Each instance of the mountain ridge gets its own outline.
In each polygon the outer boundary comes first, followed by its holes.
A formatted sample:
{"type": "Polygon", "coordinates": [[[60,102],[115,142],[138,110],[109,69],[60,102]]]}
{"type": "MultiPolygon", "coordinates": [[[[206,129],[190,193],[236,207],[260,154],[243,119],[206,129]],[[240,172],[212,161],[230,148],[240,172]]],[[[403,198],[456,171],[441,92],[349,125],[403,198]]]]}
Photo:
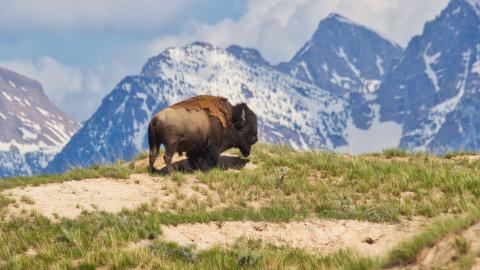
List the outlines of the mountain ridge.
{"type": "Polygon", "coordinates": [[[478,87],[480,79],[475,70],[475,66],[480,56],[480,19],[479,14],[470,0],[453,0],[435,19],[427,23],[421,35],[414,37],[409,44],[402,59],[385,78],[378,92],[377,102],[383,105],[381,112],[381,120],[388,120],[403,124],[404,130],[400,146],[409,149],[425,150],[439,153],[454,150],[480,150],[480,139],[475,134],[480,127],[474,107],[480,104],[478,99],[478,87]]]}
{"type": "Polygon", "coordinates": [[[293,57],[289,62],[284,62],[277,65],[278,69],[298,79],[314,84],[319,87],[340,95],[353,91],[359,92],[368,91],[366,83],[373,80],[380,80],[394,59],[400,58],[403,48],[370,29],[352,21],[336,13],[332,13],[326,18],[320,21],[318,26],[310,39],[293,57]]]}
{"type": "Polygon", "coordinates": [[[0,132],[0,177],[10,176],[27,175],[38,173],[44,168],[57,152],[63,147],[78,128],[78,124],[50,102],[39,82],[13,71],[0,67],[0,121],[2,128],[0,132]]]}

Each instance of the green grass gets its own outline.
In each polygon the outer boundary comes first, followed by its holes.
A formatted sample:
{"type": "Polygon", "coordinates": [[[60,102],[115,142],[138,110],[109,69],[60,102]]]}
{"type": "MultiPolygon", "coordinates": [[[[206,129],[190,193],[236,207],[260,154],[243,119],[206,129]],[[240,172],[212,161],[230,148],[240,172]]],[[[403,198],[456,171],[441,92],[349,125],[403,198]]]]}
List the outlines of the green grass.
{"type": "Polygon", "coordinates": [[[471,245],[469,241],[463,237],[458,237],[454,240],[454,244],[453,244],[455,249],[459,254],[464,255],[468,253],[470,251],[471,245]]]}
{"type": "MultiPolygon", "coordinates": [[[[35,215],[23,218],[19,218],[0,224],[0,240],[4,245],[0,246],[0,263],[3,259],[5,269],[50,269],[54,268],[67,269],[94,269],[105,266],[109,269],[128,269],[138,267],[155,270],[161,266],[168,269],[335,269],[376,269],[411,264],[423,249],[431,246],[441,238],[467,228],[479,219],[478,211],[464,216],[447,218],[433,224],[422,233],[396,247],[384,258],[371,258],[358,256],[354,251],[340,250],[328,255],[314,255],[299,249],[284,247],[275,247],[257,240],[241,239],[232,247],[227,249],[217,248],[199,252],[189,247],[184,247],[171,243],[167,243],[157,239],[161,232],[161,224],[175,224],[208,220],[222,220],[232,212],[218,213],[209,217],[204,215],[172,215],[164,213],[152,212],[146,207],[134,211],[125,211],[117,215],[102,213],[85,214],[76,220],[63,220],[59,223],[53,223],[42,217],[35,215]],[[137,242],[143,239],[153,240],[145,246],[137,248],[128,248],[130,243],[137,242]],[[35,250],[35,255],[28,255],[28,250],[35,250]],[[15,235],[6,233],[15,230],[15,235]]],[[[465,256],[459,258],[458,266],[462,268],[472,264],[472,256],[468,252],[468,245],[459,239],[458,244],[459,252],[465,256]]],[[[292,217],[281,215],[271,215],[276,212],[269,210],[254,216],[242,216],[247,219],[265,218],[274,221],[288,220],[292,217]]],[[[239,214],[231,216],[232,220],[238,218],[239,214]]]]}
{"type": "MultiPolygon", "coordinates": [[[[480,192],[480,161],[473,162],[448,160],[421,153],[411,153],[403,150],[389,149],[380,154],[348,157],[334,153],[309,151],[297,152],[285,146],[263,145],[256,145],[250,158],[251,162],[258,166],[254,169],[235,170],[215,169],[204,172],[195,172],[191,175],[207,186],[219,199],[208,198],[208,203],[193,200],[183,203],[187,198],[176,189],[171,191],[178,197],[171,207],[176,211],[183,209],[187,211],[212,208],[219,204],[229,208],[248,210],[253,205],[264,207],[275,205],[290,205],[294,211],[307,212],[322,218],[365,220],[375,222],[397,222],[403,217],[418,216],[434,217],[446,213],[452,214],[465,212],[473,206],[479,204],[480,192]]],[[[0,190],[21,186],[99,177],[128,178],[131,173],[146,172],[146,168],[135,168],[134,162],[146,158],[147,153],[142,153],[130,163],[120,162],[112,165],[96,166],[84,169],[76,169],[61,175],[51,175],[5,179],[0,181],[0,190]]],[[[176,172],[168,177],[180,186],[185,183],[187,172],[176,172]]],[[[0,209],[8,204],[8,199],[0,195],[0,209]]],[[[230,152],[238,155],[238,150],[230,152]]]]}
{"type": "Polygon", "coordinates": [[[402,149],[392,148],[390,149],[385,149],[383,152],[383,156],[387,158],[400,157],[406,157],[412,154],[408,152],[409,151],[402,149]]]}
{"type": "Polygon", "coordinates": [[[13,177],[0,179],[0,190],[22,186],[61,182],[75,180],[81,180],[91,178],[105,177],[123,179],[128,178],[130,174],[137,171],[131,169],[122,162],[118,162],[114,164],[104,165],[95,165],[88,168],[84,168],[74,169],[63,174],[42,175],[38,176],[17,177],[13,177]]]}
{"type": "Polygon", "coordinates": [[[365,156],[346,157],[329,152],[295,152],[283,146],[257,146],[251,159],[258,166],[255,170],[227,171],[218,169],[196,173],[197,178],[219,194],[223,203],[235,205],[240,205],[244,202],[259,201],[280,201],[294,206],[306,208],[320,217],[357,219],[378,222],[397,222],[401,217],[418,215],[433,217],[445,213],[462,213],[479,203],[480,193],[480,162],[469,163],[461,161],[452,162],[423,154],[408,154],[397,150],[372,158],[365,156]],[[390,159],[394,157],[405,157],[401,160],[390,159]]]}
{"type": "Polygon", "coordinates": [[[186,181],[186,178],[184,173],[180,172],[173,172],[170,177],[171,177],[172,180],[177,183],[180,184],[186,181]]]}
{"type": "MultiPolygon", "coordinates": [[[[229,209],[213,212],[174,214],[157,212],[146,205],[134,211],[124,211],[118,214],[96,213],[87,213],[74,220],[63,219],[58,223],[54,223],[43,217],[33,214],[31,216],[15,218],[11,220],[0,222],[0,261],[5,261],[7,269],[28,269],[35,268],[46,269],[58,267],[80,260],[85,257],[94,256],[88,264],[100,266],[107,262],[111,262],[115,265],[122,263],[122,257],[139,251],[121,253],[122,249],[132,242],[137,242],[143,239],[156,239],[161,233],[161,224],[171,224],[192,223],[209,221],[250,220],[285,221],[301,217],[289,210],[287,206],[247,211],[243,210],[229,209]],[[37,254],[33,256],[24,255],[32,248],[37,254]]],[[[146,251],[150,257],[159,252],[158,246],[153,246],[153,248],[146,251]]],[[[172,252],[167,259],[174,261],[178,259],[179,253],[172,252]]],[[[144,258],[135,264],[151,261],[144,258]]],[[[157,245],[165,245],[160,241],[157,245]]],[[[135,261],[133,257],[127,260],[135,261]]]]}
{"type": "MultiPolygon", "coordinates": [[[[165,268],[188,269],[282,269],[329,269],[358,264],[355,253],[347,251],[341,251],[325,256],[315,256],[298,249],[273,247],[259,241],[241,240],[232,248],[226,249],[215,248],[207,251],[197,252],[188,247],[182,247],[172,243],[155,240],[161,232],[160,224],[195,222],[211,218],[198,216],[175,216],[151,212],[146,209],[140,209],[136,211],[126,211],[117,215],[101,214],[86,214],[77,220],[63,220],[57,224],[39,216],[19,218],[0,224],[0,240],[3,244],[0,248],[0,268],[2,260],[4,269],[94,269],[105,266],[109,269],[128,269],[136,267],[151,269],[165,268]],[[130,243],[139,241],[146,238],[153,240],[147,246],[134,249],[128,249],[130,243]],[[29,250],[33,250],[34,254],[28,255],[29,250]],[[15,234],[7,233],[15,230],[15,234]]],[[[267,215],[267,219],[282,220],[289,217],[274,215],[269,209],[255,217],[245,216],[248,220],[267,215]]],[[[223,219],[227,215],[212,215],[213,219],[223,219]]]]}
{"type": "Polygon", "coordinates": [[[477,210],[466,216],[447,218],[435,223],[422,233],[407,241],[392,250],[387,258],[383,263],[383,266],[390,267],[400,265],[405,265],[414,262],[418,254],[425,248],[432,246],[440,239],[450,234],[466,229],[480,220],[480,212],[477,210]]]}

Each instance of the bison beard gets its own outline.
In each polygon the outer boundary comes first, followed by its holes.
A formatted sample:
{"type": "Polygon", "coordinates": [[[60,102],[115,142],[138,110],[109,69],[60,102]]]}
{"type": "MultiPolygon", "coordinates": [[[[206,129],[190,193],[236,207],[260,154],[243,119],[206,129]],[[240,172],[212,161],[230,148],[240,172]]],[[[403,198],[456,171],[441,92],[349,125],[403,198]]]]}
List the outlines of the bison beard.
{"type": "Polygon", "coordinates": [[[150,150],[149,165],[149,171],[154,171],[154,162],[158,156],[159,148],[162,143],[165,147],[164,160],[169,172],[173,170],[171,162],[173,154],[177,152],[187,152],[188,162],[193,169],[206,169],[217,165],[220,153],[231,148],[239,148],[243,156],[249,156],[251,147],[257,140],[257,123],[256,115],[243,103],[233,106],[224,97],[204,96],[198,96],[173,105],[159,112],[150,122],[148,132],[150,150]]]}

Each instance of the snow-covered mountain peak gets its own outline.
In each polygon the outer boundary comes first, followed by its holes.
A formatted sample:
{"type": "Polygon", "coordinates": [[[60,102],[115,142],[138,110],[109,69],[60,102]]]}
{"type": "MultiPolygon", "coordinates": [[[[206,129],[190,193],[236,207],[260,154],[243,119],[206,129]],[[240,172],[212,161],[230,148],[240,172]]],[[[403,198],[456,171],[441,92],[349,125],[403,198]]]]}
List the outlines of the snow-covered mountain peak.
{"type": "Polygon", "coordinates": [[[264,65],[268,66],[270,65],[262,56],[258,50],[251,48],[246,48],[236,45],[231,45],[226,49],[227,51],[238,59],[242,60],[250,64],[255,65],[264,65]]]}
{"type": "Polygon", "coordinates": [[[430,28],[435,26],[431,26],[434,21],[437,24],[444,24],[449,26],[448,29],[443,29],[447,31],[451,31],[460,32],[457,35],[461,34],[462,32],[473,30],[478,31],[478,25],[472,22],[472,20],[478,21],[480,18],[480,0],[451,0],[446,8],[442,11],[440,15],[435,18],[435,20],[426,23],[424,31],[431,31],[430,28]]]}
{"type": "Polygon", "coordinates": [[[385,78],[378,91],[378,102],[382,104],[381,115],[381,120],[393,120],[404,125],[401,147],[439,152],[443,152],[451,150],[480,150],[480,140],[477,134],[480,126],[475,108],[479,106],[478,93],[480,78],[476,72],[476,64],[480,59],[480,18],[478,14],[479,1],[461,0],[452,0],[444,10],[432,21],[427,23],[421,35],[412,39],[408,46],[402,59],[385,78]]]}
{"type": "Polygon", "coordinates": [[[204,42],[197,41],[182,47],[177,48],[173,47],[167,49],[158,55],[150,58],[147,62],[142,69],[141,75],[146,76],[160,76],[164,69],[168,69],[170,65],[189,59],[191,61],[206,61],[208,57],[216,56],[216,59],[210,59],[208,60],[221,61],[227,61],[227,59],[221,59],[221,56],[226,54],[224,50],[216,47],[211,44],[204,42]]]}
{"type": "Polygon", "coordinates": [[[337,13],[330,13],[325,19],[320,22],[319,26],[328,22],[334,21],[335,22],[347,24],[356,26],[361,27],[365,27],[361,25],[360,25],[348,18],[341,15],[337,13]]]}
{"type": "Polygon", "coordinates": [[[59,152],[78,128],[77,124],[48,100],[44,93],[41,85],[36,81],[4,68],[0,68],[0,177],[12,175],[26,175],[37,172],[46,165],[55,153],[59,152]]]}
{"type": "Polygon", "coordinates": [[[341,95],[353,92],[368,93],[372,92],[371,81],[380,81],[394,60],[401,57],[402,48],[389,40],[383,38],[375,32],[340,15],[333,13],[321,21],[312,37],[296,54],[289,62],[279,64],[278,69],[291,75],[296,78],[316,85],[333,93],[341,95]]]}
{"type": "Polygon", "coordinates": [[[8,88],[12,91],[21,90],[24,92],[30,91],[42,95],[44,95],[43,89],[40,83],[34,80],[22,75],[10,70],[0,67],[0,80],[7,86],[11,86],[8,88]],[[17,84],[13,83],[17,81],[17,84]]]}
{"type": "Polygon", "coordinates": [[[392,46],[401,47],[399,44],[392,40],[385,37],[377,31],[370,28],[366,26],[352,20],[340,14],[336,13],[330,13],[326,18],[320,21],[317,28],[312,37],[313,40],[317,36],[321,36],[325,34],[321,31],[332,31],[332,27],[340,27],[353,28],[353,29],[371,32],[392,44],[392,46]]]}
{"type": "Polygon", "coordinates": [[[472,6],[472,7],[479,17],[480,15],[480,0],[463,0],[465,1],[472,6]]]}

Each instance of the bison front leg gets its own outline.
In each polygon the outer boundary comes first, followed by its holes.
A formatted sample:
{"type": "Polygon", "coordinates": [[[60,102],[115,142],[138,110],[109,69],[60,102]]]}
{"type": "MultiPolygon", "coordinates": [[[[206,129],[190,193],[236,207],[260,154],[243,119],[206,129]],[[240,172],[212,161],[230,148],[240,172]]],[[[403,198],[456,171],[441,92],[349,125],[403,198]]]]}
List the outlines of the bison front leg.
{"type": "Polygon", "coordinates": [[[195,170],[201,168],[202,164],[201,164],[205,154],[204,152],[194,151],[191,151],[187,152],[187,159],[190,166],[193,170],[195,170]]]}
{"type": "Polygon", "coordinates": [[[207,165],[209,169],[213,167],[217,166],[219,159],[219,153],[218,149],[214,148],[210,148],[206,153],[206,159],[205,157],[206,165],[207,165]]]}
{"type": "Polygon", "coordinates": [[[204,170],[210,169],[218,164],[219,156],[218,150],[215,148],[210,148],[204,151],[192,151],[187,153],[189,165],[195,170],[197,169],[204,170]]]}

